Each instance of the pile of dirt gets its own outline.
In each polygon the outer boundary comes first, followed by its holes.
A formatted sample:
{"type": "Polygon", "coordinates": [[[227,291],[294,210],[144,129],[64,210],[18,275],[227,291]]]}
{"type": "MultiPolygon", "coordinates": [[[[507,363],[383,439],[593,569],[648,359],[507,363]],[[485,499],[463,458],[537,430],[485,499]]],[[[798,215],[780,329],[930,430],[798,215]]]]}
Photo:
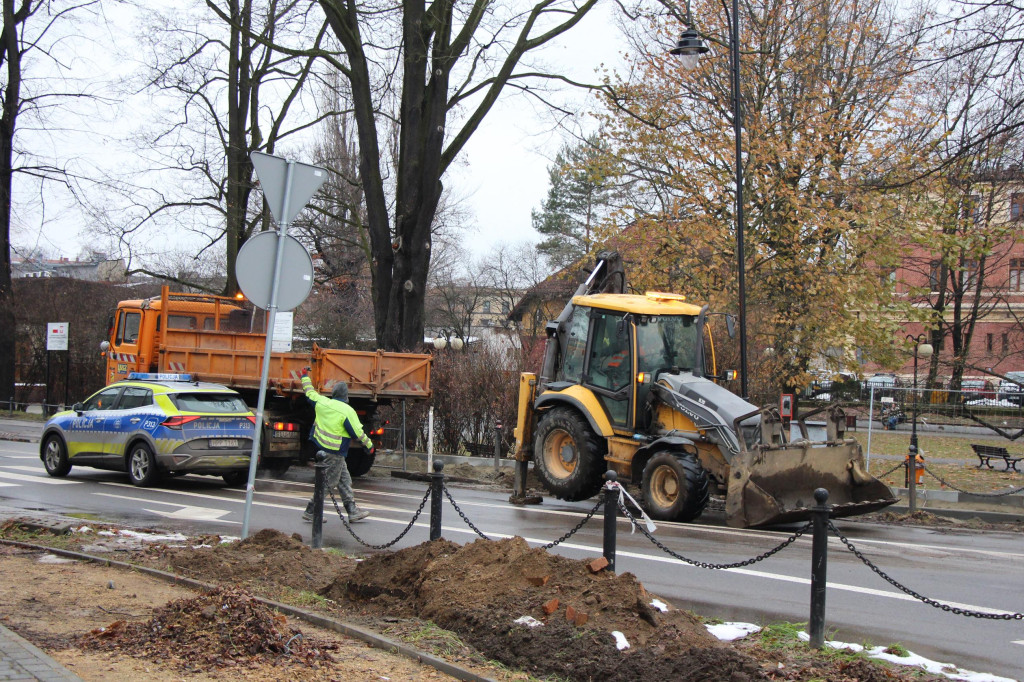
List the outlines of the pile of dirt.
{"type": "Polygon", "coordinates": [[[176,667],[186,671],[201,671],[234,666],[253,667],[267,663],[313,667],[334,662],[328,649],[337,649],[336,645],[305,638],[299,629],[289,626],[286,617],[272,611],[245,591],[234,588],[218,588],[194,598],[173,601],[158,610],[150,620],[143,622],[115,621],[106,627],[94,630],[82,637],[80,643],[83,648],[116,651],[141,658],[175,661],[176,667]]]}
{"type": "Polygon", "coordinates": [[[212,538],[209,546],[198,549],[163,545],[151,548],[138,558],[143,562],[185,576],[218,583],[258,583],[262,585],[272,584],[297,590],[319,593],[340,577],[346,576],[352,570],[354,560],[313,549],[304,544],[299,534],[287,535],[275,529],[264,529],[241,541],[223,544],[212,538]]]}
{"type": "Polygon", "coordinates": [[[601,561],[573,560],[529,547],[522,537],[498,541],[480,540],[462,547],[446,541],[423,544],[388,555],[376,555],[361,563],[349,578],[337,581],[323,594],[334,599],[348,598],[367,601],[391,611],[430,620],[460,636],[490,658],[527,671],[573,679],[633,680],[648,676],[695,680],[750,680],[763,678],[759,662],[715,640],[693,616],[652,598],[632,574],[615,575],[600,569],[601,561]],[[614,631],[630,646],[620,651],[614,631]]]}

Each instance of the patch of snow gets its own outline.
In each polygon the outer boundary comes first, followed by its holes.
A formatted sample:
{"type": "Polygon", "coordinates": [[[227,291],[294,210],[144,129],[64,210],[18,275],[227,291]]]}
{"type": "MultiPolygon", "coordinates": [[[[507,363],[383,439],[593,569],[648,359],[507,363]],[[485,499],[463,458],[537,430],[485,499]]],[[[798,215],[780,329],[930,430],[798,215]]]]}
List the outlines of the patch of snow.
{"type": "Polygon", "coordinates": [[[738,622],[727,622],[715,625],[707,624],[705,626],[709,633],[722,641],[732,641],[760,631],[760,627],[754,624],[738,622]]]}
{"type": "Polygon", "coordinates": [[[526,615],[518,618],[513,622],[516,624],[525,625],[531,628],[541,626],[545,625],[544,624],[531,616],[526,615]]]}
{"type": "Polygon", "coordinates": [[[630,648],[630,644],[623,633],[619,631],[612,631],[611,634],[615,640],[617,649],[620,651],[630,648]]]}
{"type": "Polygon", "coordinates": [[[92,528],[86,525],[84,525],[77,528],[73,528],[70,530],[74,533],[81,533],[83,534],[93,532],[92,528]]]}
{"type": "MultiPolygon", "coordinates": [[[[861,645],[836,641],[825,641],[826,646],[837,649],[846,649],[857,652],[863,651],[867,656],[895,664],[916,667],[933,674],[942,675],[950,679],[968,682],[1017,682],[1013,679],[986,673],[980,673],[959,668],[955,665],[937,662],[918,655],[909,651],[907,656],[902,656],[886,653],[886,646],[877,646],[866,650],[861,645]]],[[[811,636],[802,630],[798,635],[802,641],[809,641],[811,636]]]]}
{"type": "Polygon", "coordinates": [[[652,599],[650,605],[656,609],[661,612],[668,612],[668,606],[663,602],[657,599],[652,599]]]}
{"type": "Polygon", "coordinates": [[[73,559],[58,556],[50,553],[46,553],[39,558],[37,562],[45,564],[59,564],[74,563],[73,559]]]}
{"type": "Polygon", "coordinates": [[[237,536],[221,536],[220,544],[227,544],[236,542],[240,542],[241,538],[237,536]]]}

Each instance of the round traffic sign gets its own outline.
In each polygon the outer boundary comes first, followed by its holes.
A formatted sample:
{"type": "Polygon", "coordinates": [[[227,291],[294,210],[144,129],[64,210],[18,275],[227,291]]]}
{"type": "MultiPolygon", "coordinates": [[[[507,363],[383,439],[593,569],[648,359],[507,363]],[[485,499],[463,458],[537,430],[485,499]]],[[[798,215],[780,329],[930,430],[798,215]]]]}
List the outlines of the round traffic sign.
{"type": "MultiPolygon", "coordinates": [[[[263,309],[270,308],[275,264],[279,234],[275,231],[266,231],[249,238],[239,251],[236,262],[236,276],[240,289],[253,304],[263,309]]],[[[293,310],[309,296],[313,282],[313,261],[304,246],[293,237],[286,235],[282,243],[284,249],[280,279],[278,283],[277,309],[283,311],[293,310]]]]}

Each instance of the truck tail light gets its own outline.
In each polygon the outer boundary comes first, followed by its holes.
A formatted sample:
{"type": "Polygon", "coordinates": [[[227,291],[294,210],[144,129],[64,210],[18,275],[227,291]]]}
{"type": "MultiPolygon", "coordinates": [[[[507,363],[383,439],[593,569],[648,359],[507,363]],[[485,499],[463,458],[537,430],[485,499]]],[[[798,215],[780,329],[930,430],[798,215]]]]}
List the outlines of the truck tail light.
{"type": "Polygon", "coordinates": [[[199,415],[190,416],[176,415],[167,418],[162,422],[162,426],[174,429],[179,429],[186,424],[200,419],[199,415]]]}
{"type": "Polygon", "coordinates": [[[282,431],[293,432],[299,430],[299,425],[295,423],[285,422],[273,422],[272,427],[274,431],[282,431]]]}
{"type": "Polygon", "coordinates": [[[383,435],[384,431],[384,427],[380,427],[370,432],[370,435],[383,435]]]}

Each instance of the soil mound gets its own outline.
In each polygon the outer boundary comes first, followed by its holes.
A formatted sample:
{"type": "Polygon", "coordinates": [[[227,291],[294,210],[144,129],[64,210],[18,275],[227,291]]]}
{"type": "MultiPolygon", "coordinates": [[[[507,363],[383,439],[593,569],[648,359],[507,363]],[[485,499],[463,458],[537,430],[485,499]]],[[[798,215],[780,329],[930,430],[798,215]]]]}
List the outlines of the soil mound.
{"type": "Polygon", "coordinates": [[[252,666],[267,663],[313,667],[334,661],[328,650],[337,646],[304,638],[300,630],[289,626],[285,616],[275,613],[243,590],[219,588],[194,598],[174,601],[159,609],[149,621],[131,623],[119,620],[104,628],[94,630],[81,638],[83,648],[114,650],[142,658],[172,659],[183,670],[194,671],[237,666],[252,666]]]}
{"type": "Polygon", "coordinates": [[[571,679],[633,680],[649,676],[692,680],[761,679],[760,665],[753,659],[720,643],[690,614],[654,600],[633,575],[594,570],[593,561],[568,559],[530,546],[518,537],[499,541],[479,540],[461,547],[443,540],[368,558],[357,567],[346,584],[337,580],[325,594],[338,600],[345,589],[349,598],[366,600],[434,622],[457,633],[488,656],[506,664],[541,674],[556,674],[571,679]],[[615,630],[625,638],[630,647],[621,652],[616,646],[615,630]]]}
{"type": "Polygon", "coordinates": [[[148,550],[146,563],[160,565],[182,575],[212,582],[227,583],[260,582],[264,584],[274,584],[302,591],[321,592],[335,580],[351,572],[352,560],[310,548],[302,543],[301,537],[290,536],[273,529],[264,529],[242,541],[197,548],[162,546],[148,550]]]}

